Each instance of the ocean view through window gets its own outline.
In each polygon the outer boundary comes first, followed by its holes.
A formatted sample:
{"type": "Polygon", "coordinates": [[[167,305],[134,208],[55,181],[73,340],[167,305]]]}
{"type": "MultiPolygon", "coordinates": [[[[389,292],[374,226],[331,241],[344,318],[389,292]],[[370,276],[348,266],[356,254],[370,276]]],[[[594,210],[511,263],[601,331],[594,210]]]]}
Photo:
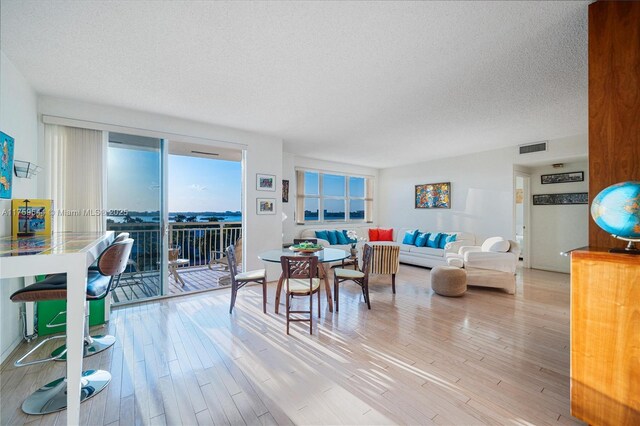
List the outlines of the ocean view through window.
{"type": "Polygon", "coordinates": [[[298,191],[296,209],[296,223],[313,222],[328,222],[332,221],[339,222],[364,220],[367,218],[366,209],[372,205],[372,199],[367,199],[367,193],[373,190],[367,191],[367,186],[372,186],[372,179],[363,177],[337,174],[306,170],[298,170],[296,174],[298,181],[297,185],[298,191]]]}
{"type": "MultiPolygon", "coordinates": [[[[169,155],[168,197],[169,209],[168,217],[170,222],[182,223],[189,222],[241,222],[241,162],[229,161],[177,155],[169,155]]],[[[160,221],[160,213],[152,199],[149,203],[147,192],[159,187],[158,169],[159,163],[152,161],[153,153],[120,148],[111,148],[109,152],[110,176],[118,176],[122,182],[127,182],[127,192],[136,194],[133,198],[119,195],[114,189],[121,185],[118,183],[108,186],[114,190],[109,192],[109,205],[111,209],[122,211],[121,216],[107,216],[107,223],[144,223],[160,221]],[[135,176],[128,176],[125,166],[136,164],[135,176]],[[139,180],[140,174],[147,178],[139,180]]]]}

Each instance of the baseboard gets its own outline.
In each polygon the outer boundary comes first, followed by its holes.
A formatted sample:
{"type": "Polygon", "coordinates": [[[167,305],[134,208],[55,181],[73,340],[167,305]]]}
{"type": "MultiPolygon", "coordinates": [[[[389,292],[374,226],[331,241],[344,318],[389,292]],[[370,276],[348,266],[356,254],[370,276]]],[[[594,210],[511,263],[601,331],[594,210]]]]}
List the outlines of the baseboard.
{"type": "Polygon", "coordinates": [[[0,356],[0,364],[1,366],[4,362],[18,346],[21,342],[22,341],[22,337],[18,337],[0,356]]]}

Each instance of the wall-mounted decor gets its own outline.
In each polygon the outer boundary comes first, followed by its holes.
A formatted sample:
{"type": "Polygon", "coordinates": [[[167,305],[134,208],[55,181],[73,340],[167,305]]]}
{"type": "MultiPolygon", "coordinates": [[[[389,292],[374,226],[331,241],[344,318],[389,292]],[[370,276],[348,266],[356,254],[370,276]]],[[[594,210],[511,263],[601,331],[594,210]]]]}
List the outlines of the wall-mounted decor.
{"type": "Polygon", "coordinates": [[[283,180],[282,183],[282,202],[284,203],[288,203],[289,193],[289,180],[283,180]]]}
{"type": "Polygon", "coordinates": [[[275,186],[276,176],[274,175],[261,174],[257,174],[256,183],[256,189],[260,191],[271,191],[275,192],[276,188],[275,186]]]}
{"type": "Polygon", "coordinates": [[[34,163],[26,161],[19,160],[15,159],[14,162],[14,172],[16,177],[30,179],[42,171],[42,167],[39,166],[34,163]]]}
{"type": "Polygon", "coordinates": [[[524,192],[522,188],[517,188],[515,192],[515,198],[516,204],[523,204],[524,196],[524,192]]]}
{"type": "Polygon", "coordinates": [[[257,198],[257,215],[275,215],[275,207],[276,199],[272,198],[257,198]]]}
{"type": "Polygon", "coordinates": [[[437,183],[418,185],[415,186],[415,208],[451,208],[450,202],[451,186],[450,182],[444,182],[442,183],[437,183]]]}
{"type": "Polygon", "coordinates": [[[0,198],[11,199],[12,190],[13,164],[14,160],[14,139],[10,136],[0,131],[0,198]]]}
{"type": "Polygon", "coordinates": [[[35,235],[50,236],[52,232],[51,224],[52,218],[52,200],[42,199],[11,199],[12,219],[12,235],[16,237],[31,236],[35,235]]]}
{"type": "Polygon", "coordinates": [[[579,171],[577,172],[560,173],[554,174],[549,174],[541,175],[541,184],[571,183],[572,182],[580,182],[584,181],[584,172],[579,171]]]}
{"type": "Polygon", "coordinates": [[[549,194],[545,194],[533,195],[533,205],[561,205],[584,204],[588,204],[588,192],[582,192],[580,193],[569,193],[549,194]]]}

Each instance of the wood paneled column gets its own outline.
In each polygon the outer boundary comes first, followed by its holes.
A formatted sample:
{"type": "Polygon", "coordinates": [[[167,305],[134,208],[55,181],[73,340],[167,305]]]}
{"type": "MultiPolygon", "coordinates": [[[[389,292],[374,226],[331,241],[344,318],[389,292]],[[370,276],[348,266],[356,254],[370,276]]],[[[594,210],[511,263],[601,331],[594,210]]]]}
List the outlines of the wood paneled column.
{"type": "MultiPolygon", "coordinates": [[[[640,1],[599,1],[589,5],[589,167],[590,174],[589,191],[590,202],[604,188],[615,183],[632,180],[640,181],[640,1]]],[[[624,242],[615,240],[589,219],[589,245],[595,247],[624,247],[624,242]]]]}

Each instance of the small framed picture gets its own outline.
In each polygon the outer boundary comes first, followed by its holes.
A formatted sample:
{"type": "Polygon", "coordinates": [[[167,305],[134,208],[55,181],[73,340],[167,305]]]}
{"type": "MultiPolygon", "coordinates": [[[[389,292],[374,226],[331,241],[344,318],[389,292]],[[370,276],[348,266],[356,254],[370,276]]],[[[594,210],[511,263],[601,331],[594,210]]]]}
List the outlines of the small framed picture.
{"type": "Polygon", "coordinates": [[[260,191],[270,191],[275,192],[276,190],[275,184],[276,180],[276,176],[274,175],[261,174],[257,174],[256,183],[257,185],[256,189],[260,191]]]}
{"type": "Polygon", "coordinates": [[[288,203],[289,197],[289,180],[283,180],[282,183],[282,202],[284,203],[288,203]]]}
{"type": "Polygon", "coordinates": [[[547,174],[541,175],[541,184],[571,183],[572,182],[580,182],[584,181],[584,172],[578,171],[574,172],[551,174],[547,174]]]}
{"type": "Polygon", "coordinates": [[[257,198],[257,215],[275,215],[275,208],[276,198],[257,198]]]}

